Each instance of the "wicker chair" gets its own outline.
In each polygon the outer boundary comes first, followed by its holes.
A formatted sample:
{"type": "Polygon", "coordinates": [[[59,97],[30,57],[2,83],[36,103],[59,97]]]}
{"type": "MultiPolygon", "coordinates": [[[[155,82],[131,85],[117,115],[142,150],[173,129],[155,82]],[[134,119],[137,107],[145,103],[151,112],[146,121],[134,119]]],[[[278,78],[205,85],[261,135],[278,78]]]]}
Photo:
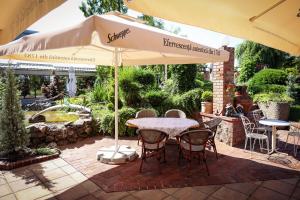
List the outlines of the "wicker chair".
{"type": "Polygon", "coordinates": [[[250,141],[250,151],[253,151],[254,149],[255,143],[257,139],[259,142],[260,147],[260,151],[262,151],[263,140],[264,141],[266,141],[267,150],[269,153],[269,142],[268,137],[267,135],[258,133],[259,131],[255,128],[255,124],[250,122],[250,120],[246,117],[242,115],[240,117],[242,121],[244,127],[246,139],[245,137],[245,145],[244,149],[246,149],[248,141],[249,139],[250,141]],[[254,140],[253,145],[251,148],[252,143],[252,139],[254,140]]]}
{"type": "Polygon", "coordinates": [[[213,149],[215,153],[217,159],[218,159],[218,155],[215,142],[215,137],[217,130],[217,129],[219,125],[222,121],[222,119],[218,117],[216,117],[209,121],[204,122],[204,127],[210,130],[211,130],[212,134],[210,135],[209,136],[208,141],[208,145],[209,145],[214,148],[213,149]]]}
{"type": "Polygon", "coordinates": [[[186,118],[186,114],[181,110],[177,109],[173,109],[166,111],[165,116],[165,117],[174,118],[186,118]]]}
{"type": "Polygon", "coordinates": [[[162,155],[163,155],[164,161],[166,161],[165,156],[165,143],[168,138],[168,135],[164,132],[152,129],[138,129],[137,131],[141,139],[142,143],[142,150],[141,159],[140,172],[142,172],[143,163],[147,158],[152,157],[156,157],[158,161],[159,168],[159,172],[161,172],[160,167],[160,163],[162,155]]]}
{"type": "Polygon", "coordinates": [[[138,113],[137,111],[135,118],[146,118],[153,117],[157,117],[157,115],[155,111],[151,109],[143,109],[144,110],[140,110],[138,113]]]}
{"type": "Polygon", "coordinates": [[[180,163],[181,156],[182,156],[189,161],[189,167],[191,166],[191,162],[193,157],[198,157],[200,164],[200,160],[201,156],[205,166],[208,174],[209,176],[209,172],[208,167],[206,162],[206,158],[205,149],[209,136],[210,135],[212,134],[210,130],[204,129],[200,130],[196,130],[184,132],[184,133],[180,135],[179,139],[179,143],[180,149],[179,154],[178,163],[180,163]]]}

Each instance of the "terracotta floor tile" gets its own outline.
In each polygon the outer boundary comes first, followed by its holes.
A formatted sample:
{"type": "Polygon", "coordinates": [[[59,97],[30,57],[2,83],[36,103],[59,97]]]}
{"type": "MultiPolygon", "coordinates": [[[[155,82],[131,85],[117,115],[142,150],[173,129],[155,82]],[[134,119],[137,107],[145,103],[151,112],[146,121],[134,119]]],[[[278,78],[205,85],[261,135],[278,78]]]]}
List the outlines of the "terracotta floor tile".
{"type": "Polygon", "coordinates": [[[221,188],[214,193],[213,192],[212,197],[219,199],[225,199],[229,200],[233,199],[231,200],[237,199],[242,200],[247,199],[247,196],[244,194],[230,189],[225,187],[223,187],[221,188]]]}
{"type": "MultiPolygon", "coordinates": [[[[131,195],[129,195],[127,196],[121,199],[124,200],[139,200],[137,198],[131,195]]],[[[165,199],[163,200],[168,200],[166,199],[165,199]]],[[[171,200],[171,199],[170,198],[170,200],[171,200]]]]}
{"type": "Polygon", "coordinates": [[[97,198],[90,194],[90,195],[85,196],[79,199],[80,200],[97,200],[97,198]]]}
{"type": "Polygon", "coordinates": [[[226,184],[225,187],[226,187],[233,190],[240,192],[248,196],[259,186],[253,183],[236,183],[234,184],[226,184]]]}
{"type": "Polygon", "coordinates": [[[69,175],[78,183],[80,183],[87,180],[87,176],[86,178],[82,173],[78,172],[76,172],[69,175]]]}
{"type": "Polygon", "coordinates": [[[73,185],[75,186],[71,186],[71,187],[60,192],[58,193],[60,194],[54,194],[56,199],[63,200],[72,200],[81,198],[88,195],[89,193],[83,186],[79,185],[73,185]]]}
{"type": "Polygon", "coordinates": [[[193,189],[199,191],[208,195],[212,194],[213,193],[217,190],[221,188],[223,186],[219,185],[210,185],[206,186],[197,186],[193,187],[193,189]]]}
{"type": "Polygon", "coordinates": [[[57,200],[57,198],[55,198],[54,194],[50,194],[36,199],[34,200],[57,200]]]}
{"type": "Polygon", "coordinates": [[[193,189],[190,187],[184,187],[186,188],[181,188],[177,190],[173,195],[172,193],[172,196],[178,199],[183,199],[181,200],[188,199],[196,199],[194,200],[200,199],[198,200],[202,199],[205,199],[208,195],[201,192],[193,189]]]}
{"type": "Polygon", "coordinates": [[[259,187],[251,196],[251,199],[253,199],[253,198],[257,200],[285,200],[289,199],[288,196],[286,196],[284,195],[269,189],[263,187],[259,187]]]}
{"type": "Polygon", "coordinates": [[[0,197],[5,196],[11,193],[12,193],[12,191],[9,186],[8,184],[4,184],[0,186],[0,197]]]}
{"type": "Polygon", "coordinates": [[[14,194],[10,194],[2,197],[0,197],[0,200],[17,200],[14,194]]]}
{"type": "Polygon", "coordinates": [[[167,194],[166,193],[159,190],[141,190],[143,191],[138,191],[131,193],[133,196],[139,199],[147,200],[151,200],[155,199],[158,200],[163,199],[169,195],[167,194]]]}
{"type": "Polygon", "coordinates": [[[51,194],[51,191],[46,188],[42,186],[38,185],[38,186],[33,187],[23,190],[19,191],[15,193],[18,199],[19,200],[31,200],[35,199],[51,194]]]}
{"type": "Polygon", "coordinates": [[[31,170],[27,169],[24,169],[26,170],[16,172],[14,171],[6,171],[4,174],[4,176],[7,182],[11,182],[19,180],[23,178],[24,177],[29,177],[34,176],[34,174],[31,170]]]}
{"type": "Polygon", "coordinates": [[[82,182],[80,185],[84,187],[89,193],[93,193],[100,189],[95,183],[89,180],[85,180],[87,181],[82,182]]]}
{"type": "Polygon", "coordinates": [[[300,187],[297,187],[293,193],[292,198],[299,199],[300,199],[300,187]]]}
{"type": "Polygon", "coordinates": [[[292,185],[287,183],[280,180],[271,180],[269,181],[264,181],[262,185],[262,186],[272,190],[276,191],[285,195],[291,195],[295,186],[296,185],[292,185]]]}
{"type": "Polygon", "coordinates": [[[286,183],[288,183],[292,185],[296,185],[300,179],[298,178],[293,178],[289,179],[282,179],[280,180],[286,183]]]}
{"type": "Polygon", "coordinates": [[[168,188],[166,189],[161,189],[162,191],[168,193],[166,194],[170,194],[170,195],[177,191],[179,188],[168,188]]]}
{"type": "Polygon", "coordinates": [[[103,200],[118,200],[124,198],[130,194],[127,192],[119,192],[107,193],[103,191],[99,190],[93,193],[91,194],[98,199],[103,200]]]}

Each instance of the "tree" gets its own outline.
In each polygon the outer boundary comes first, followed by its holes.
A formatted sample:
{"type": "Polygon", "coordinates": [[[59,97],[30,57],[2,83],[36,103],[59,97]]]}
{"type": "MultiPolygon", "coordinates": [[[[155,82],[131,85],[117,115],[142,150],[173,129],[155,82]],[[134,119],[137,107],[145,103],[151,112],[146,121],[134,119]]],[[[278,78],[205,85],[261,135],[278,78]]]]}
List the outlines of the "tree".
{"type": "Polygon", "coordinates": [[[184,65],[175,65],[171,67],[172,78],[174,82],[174,85],[175,87],[173,91],[176,93],[183,93],[195,88],[196,84],[195,82],[197,74],[197,68],[198,68],[196,64],[186,64],[184,65]]]}
{"type": "Polygon", "coordinates": [[[33,86],[35,98],[36,98],[37,94],[37,90],[41,88],[41,80],[39,76],[38,76],[35,75],[31,76],[30,80],[30,84],[33,86]]]}
{"type": "Polygon", "coordinates": [[[238,80],[240,83],[244,83],[248,81],[248,80],[254,76],[256,70],[257,60],[258,59],[257,56],[253,57],[252,57],[247,54],[245,54],[243,58],[243,60],[240,65],[240,74],[238,78],[238,80]]]}
{"type": "Polygon", "coordinates": [[[21,90],[21,94],[23,97],[24,99],[29,93],[30,95],[30,81],[28,76],[26,75],[20,77],[19,86],[20,84],[19,88],[20,87],[19,89],[21,90]]]}
{"type": "Polygon", "coordinates": [[[147,15],[143,15],[138,17],[140,19],[141,19],[147,23],[147,25],[148,25],[159,28],[160,29],[164,29],[164,23],[160,20],[158,20],[154,19],[154,17],[147,15]]]}
{"type": "Polygon", "coordinates": [[[279,68],[286,65],[289,61],[291,57],[289,54],[263,45],[261,44],[250,41],[245,41],[239,45],[236,49],[235,53],[238,60],[240,64],[242,64],[244,59],[246,59],[246,57],[244,56],[253,57],[257,56],[257,61],[256,65],[259,66],[266,66],[270,68],[279,68]]]}
{"type": "Polygon", "coordinates": [[[24,115],[21,109],[20,100],[18,96],[18,92],[17,87],[16,80],[12,69],[9,69],[7,72],[5,87],[2,98],[2,106],[0,118],[0,151],[5,152],[9,154],[11,153],[13,154],[19,150],[27,146],[29,142],[29,133],[26,132],[24,122],[24,115]]]}
{"type": "Polygon", "coordinates": [[[85,17],[88,17],[95,14],[103,14],[107,12],[114,11],[118,11],[122,13],[127,13],[128,8],[124,5],[123,0],[87,0],[86,3],[84,2],[83,1],[79,7],[79,8],[84,14],[85,17]]]}

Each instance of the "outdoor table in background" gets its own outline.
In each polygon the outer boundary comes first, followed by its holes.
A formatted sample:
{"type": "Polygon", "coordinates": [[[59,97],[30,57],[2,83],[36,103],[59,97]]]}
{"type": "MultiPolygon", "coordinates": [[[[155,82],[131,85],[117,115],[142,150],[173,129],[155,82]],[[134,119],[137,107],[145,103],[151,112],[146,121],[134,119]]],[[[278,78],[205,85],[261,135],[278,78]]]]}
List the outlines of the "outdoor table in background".
{"type": "Polygon", "coordinates": [[[131,119],[126,122],[126,126],[133,127],[141,129],[153,129],[165,132],[166,133],[171,137],[175,137],[179,135],[181,133],[190,128],[195,128],[199,126],[199,124],[196,120],[184,118],[139,118],[135,119],[131,119]]]}
{"type": "Polygon", "coordinates": [[[259,123],[264,125],[271,126],[272,126],[272,145],[271,152],[268,153],[271,154],[275,152],[276,152],[276,134],[277,130],[276,127],[282,126],[280,127],[289,126],[290,124],[290,123],[286,121],[281,120],[269,119],[263,119],[265,120],[260,120],[259,123]]]}

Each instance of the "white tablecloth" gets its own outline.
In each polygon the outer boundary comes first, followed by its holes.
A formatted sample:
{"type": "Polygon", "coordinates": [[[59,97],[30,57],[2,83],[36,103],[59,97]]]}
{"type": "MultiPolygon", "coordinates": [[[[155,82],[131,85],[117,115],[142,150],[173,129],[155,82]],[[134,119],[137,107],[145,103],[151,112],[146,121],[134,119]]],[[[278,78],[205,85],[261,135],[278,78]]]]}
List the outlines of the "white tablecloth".
{"type": "Polygon", "coordinates": [[[126,123],[129,124],[133,125],[140,129],[153,129],[163,131],[169,135],[170,137],[174,137],[178,135],[184,131],[190,128],[199,126],[199,123],[196,121],[191,119],[181,118],[140,118],[136,119],[132,119],[127,121],[126,123]]]}

